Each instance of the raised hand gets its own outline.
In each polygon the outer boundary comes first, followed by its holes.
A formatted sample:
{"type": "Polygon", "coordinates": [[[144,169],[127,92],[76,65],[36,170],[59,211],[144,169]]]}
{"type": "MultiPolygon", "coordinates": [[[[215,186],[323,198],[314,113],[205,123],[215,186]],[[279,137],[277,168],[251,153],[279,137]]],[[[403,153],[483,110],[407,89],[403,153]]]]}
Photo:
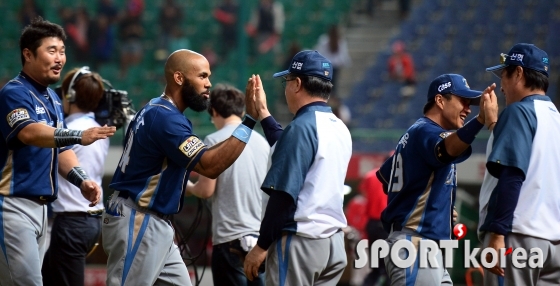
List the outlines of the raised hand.
{"type": "Polygon", "coordinates": [[[255,97],[255,104],[257,109],[259,113],[259,120],[261,120],[269,116],[270,116],[270,112],[268,110],[267,106],[266,95],[259,75],[256,76],[255,97]]]}
{"type": "Polygon", "coordinates": [[[246,113],[255,119],[259,119],[259,115],[257,110],[255,106],[255,94],[256,76],[252,75],[249,79],[246,86],[245,91],[245,95],[246,113]]]}
{"type": "Polygon", "coordinates": [[[498,116],[498,108],[497,97],[494,91],[496,87],[495,82],[489,86],[483,91],[479,115],[483,113],[483,117],[480,119],[484,119],[484,123],[489,130],[492,125],[497,122],[498,116]]]}
{"type": "Polygon", "coordinates": [[[85,145],[83,146],[89,145],[96,141],[100,139],[105,139],[110,137],[113,136],[116,131],[116,127],[112,126],[110,127],[106,125],[102,127],[93,127],[88,129],[83,132],[81,145],[85,145]]]}

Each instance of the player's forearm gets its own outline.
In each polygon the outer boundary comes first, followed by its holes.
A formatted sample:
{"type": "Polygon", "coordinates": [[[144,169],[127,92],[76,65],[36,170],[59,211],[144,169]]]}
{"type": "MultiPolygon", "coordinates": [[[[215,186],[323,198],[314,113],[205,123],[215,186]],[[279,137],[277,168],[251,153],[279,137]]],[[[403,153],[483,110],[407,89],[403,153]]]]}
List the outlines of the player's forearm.
{"type": "Polygon", "coordinates": [[[283,191],[275,190],[270,190],[270,197],[261,225],[259,233],[260,233],[257,245],[266,251],[273,242],[280,238],[282,235],[282,230],[291,217],[293,218],[296,208],[294,200],[291,195],[283,191]]]}
{"type": "Polygon", "coordinates": [[[253,129],[256,123],[254,119],[246,115],[246,116],[242,123],[236,128],[231,137],[224,141],[213,146],[204,153],[194,168],[195,171],[204,176],[215,180],[223,171],[230,167],[239,156],[244,149],[250,138],[253,129]]]}
{"type": "Polygon", "coordinates": [[[189,181],[187,185],[187,192],[195,196],[203,199],[207,199],[209,198],[214,194],[215,190],[216,181],[215,179],[211,179],[203,176],[200,176],[200,177],[196,183],[193,183],[189,181]]]}
{"type": "Polygon", "coordinates": [[[471,145],[479,131],[485,126],[480,121],[478,117],[471,120],[462,127],[444,139],[447,153],[452,157],[456,157],[460,155],[471,145]]]}
{"type": "Polygon", "coordinates": [[[59,155],[58,172],[63,178],[67,178],[68,173],[69,173],[74,167],[79,166],[79,161],[76,155],[73,150],[68,150],[64,152],[61,152],[59,155]]]}
{"type": "Polygon", "coordinates": [[[27,145],[45,148],[56,148],[54,137],[55,128],[43,124],[37,123],[31,123],[19,131],[17,137],[21,142],[27,145]]]}
{"type": "Polygon", "coordinates": [[[267,141],[271,147],[274,145],[281,135],[283,131],[283,128],[270,114],[261,120],[261,125],[265,134],[267,141]]]}

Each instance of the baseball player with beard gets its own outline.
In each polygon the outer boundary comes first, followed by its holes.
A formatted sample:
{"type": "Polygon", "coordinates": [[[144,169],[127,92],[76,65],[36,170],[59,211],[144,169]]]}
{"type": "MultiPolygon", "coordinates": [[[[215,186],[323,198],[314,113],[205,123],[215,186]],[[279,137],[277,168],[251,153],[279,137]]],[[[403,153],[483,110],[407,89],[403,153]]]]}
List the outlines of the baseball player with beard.
{"type": "MultiPolygon", "coordinates": [[[[394,154],[380,167],[377,176],[388,193],[388,204],[381,217],[385,230],[390,233],[387,240],[390,246],[400,240],[410,240],[417,248],[420,240],[431,240],[436,241],[452,239],[453,210],[457,184],[456,164],[465,161],[471,154],[471,144],[482,127],[496,121],[497,105],[493,91],[495,85],[490,86],[483,92],[471,90],[463,76],[456,74],[445,74],[439,76],[431,82],[428,93],[428,101],[424,107],[424,116],[416,121],[399,140],[394,154]],[[471,113],[470,105],[477,105],[482,102],[478,116],[464,124],[465,118],[471,113]]],[[[397,267],[389,257],[385,258],[386,269],[391,281],[391,285],[452,285],[451,279],[443,264],[442,252],[438,251],[436,257],[439,267],[419,268],[419,255],[411,267],[404,269],[397,267]]],[[[406,259],[408,255],[405,248],[400,250],[399,255],[401,259],[406,259]]]]}
{"type": "MultiPolygon", "coordinates": [[[[210,84],[210,65],[204,56],[189,50],[178,50],[170,55],[165,64],[165,77],[167,85],[162,96],[153,99],[140,110],[129,125],[125,139],[126,145],[110,186],[115,191],[103,215],[102,231],[103,235],[102,244],[108,256],[107,285],[191,285],[190,276],[174,241],[174,231],[169,220],[170,216],[180,211],[190,172],[195,171],[200,174],[214,179],[237,159],[245,147],[250,137],[252,129],[256,123],[257,114],[249,112],[241,124],[237,126],[230,138],[209,148],[194,133],[191,123],[183,114],[187,107],[198,112],[207,110],[210,84]]],[[[246,90],[246,96],[254,95],[254,80],[249,80],[246,90]]]]}

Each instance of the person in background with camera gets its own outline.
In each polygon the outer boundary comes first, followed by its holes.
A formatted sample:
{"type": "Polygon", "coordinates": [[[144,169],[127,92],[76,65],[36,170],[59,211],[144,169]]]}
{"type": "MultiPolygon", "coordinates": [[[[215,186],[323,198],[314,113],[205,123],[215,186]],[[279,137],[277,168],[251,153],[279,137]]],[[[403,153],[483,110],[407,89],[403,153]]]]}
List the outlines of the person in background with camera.
{"type": "MultiPolygon", "coordinates": [[[[266,174],[270,148],[263,136],[257,133],[252,136],[246,148],[237,160],[216,179],[211,179],[201,175],[195,184],[188,182],[187,191],[202,199],[210,198],[212,207],[212,230],[213,236],[212,269],[213,281],[215,285],[264,285],[264,274],[260,274],[255,280],[249,281],[243,271],[243,263],[246,255],[256,243],[258,237],[261,220],[262,198],[260,187],[266,174]]],[[[216,145],[229,137],[235,129],[241,123],[245,107],[244,94],[238,89],[228,85],[219,85],[210,92],[210,105],[208,110],[211,116],[212,122],[218,130],[205,138],[204,143],[210,146],[216,145]]]]}
{"type": "MultiPolygon", "coordinates": [[[[103,210],[103,201],[102,197],[95,206],[90,206],[87,200],[80,195],[80,190],[69,182],[61,179],[59,174],[59,188],[58,199],[51,204],[54,215],[50,244],[43,262],[42,272],[44,285],[68,285],[75,286],[84,285],[84,271],[87,253],[92,250],[99,238],[101,231],[101,214],[103,210]]],[[[94,111],[97,107],[104,94],[104,88],[102,80],[99,74],[89,71],[88,67],[74,69],[65,75],[62,84],[62,102],[63,110],[66,115],[65,120],[67,127],[76,130],[82,130],[101,126],[95,121],[94,111]]],[[[87,146],[75,145],[71,148],[78,158],[82,167],[90,177],[94,181],[101,187],[105,160],[109,147],[109,139],[102,139],[87,146]]]]}
{"type": "Polygon", "coordinates": [[[64,31],[60,26],[38,17],[29,25],[24,28],[19,40],[22,70],[0,90],[0,131],[2,135],[0,142],[0,163],[2,167],[0,181],[0,285],[42,285],[41,267],[46,249],[47,223],[47,203],[56,200],[58,193],[58,179],[57,172],[81,190],[81,194],[94,206],[100,201],[101,189],[97,183],[90,179],[80,164],[74,152],[69,147],[76,144],[88,145],[100,139],[104,139],[113,135],[116,129],[112,127],[96,127],[85,130],[66,129],[61,101],[58,95],[48,86],[59,81],[66,59],[64,41],[66,37],[64,31]]]}

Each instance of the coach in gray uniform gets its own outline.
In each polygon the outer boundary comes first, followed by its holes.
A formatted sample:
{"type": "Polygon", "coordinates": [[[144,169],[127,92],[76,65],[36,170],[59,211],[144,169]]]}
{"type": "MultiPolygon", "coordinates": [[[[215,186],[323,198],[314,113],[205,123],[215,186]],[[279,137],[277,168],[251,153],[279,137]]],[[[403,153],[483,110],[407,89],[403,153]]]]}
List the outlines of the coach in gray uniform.
{"type": "MultiPolygon", "coordinates": [[[[264,285],[264,274],[261,273],[257,279],[249,282],[243,271],[243,262],[246,255],[256,243],[261,222],[261,194],[260,186],[266,174],[270,148],[267,142],[262,135],[256,133],[251,136],[247,146],[236,161],[215,180],[201,175],[196,183],[187,185],[187,191],[201,198],[209,198],[211,202],[212,216],[213,249],[211,264],[214,285],[264,285]]],[[[239,90],[229,85],[218,85],[210,92],[210,103],[209,110],[214,126],[219,130],[205,137],[204,143],[208,146],[213,146],[227,139],[241,122],[245,107],[245,95],[239,90]]]]}
{"type": "Polygon", "coordinates": [[[341,120],[334,115],[327,103],[332,87],[332,63],[316,51],[302,51],[295,55],[288,70],[275,74],[274,77],[283,77],[288,108],[296,116],[284,131],[270,114],[266,107],[264,91],[259,77],[257,77],[256,103],[247,103],[247,110],[257,108],[266,137],[273,149],[270,169],[261,187],[270,197],[262,223],[257,244],[245,259],[244,271],[250,280],[257,275],[259,266],[266,256],[266,285],[336,285],[347,263],[342,229],[347,223],[343,210],[343,192],[345,176],[352,151],[352,142],[349,130],[341,120]]]}

